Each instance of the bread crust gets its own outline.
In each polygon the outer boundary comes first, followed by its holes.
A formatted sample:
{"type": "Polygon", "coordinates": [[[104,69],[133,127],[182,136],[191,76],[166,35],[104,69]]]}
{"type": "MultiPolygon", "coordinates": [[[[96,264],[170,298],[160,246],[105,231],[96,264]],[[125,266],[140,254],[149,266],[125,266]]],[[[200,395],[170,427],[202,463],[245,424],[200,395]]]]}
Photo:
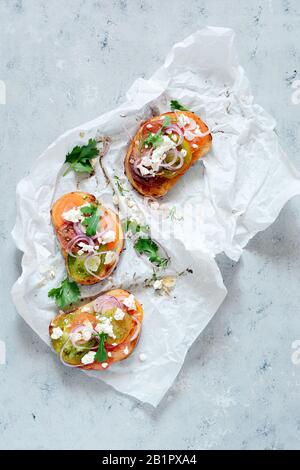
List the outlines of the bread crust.
{"type": "Polygon", "coordinates": [[[135,136],[131,141],[124,160],[125,173],[132,186],[141,194],[144,196],[149,197],[159,198],[164,196],[190,168],[195,162],[206,155],[211,148],[212,142],[212,135],[210,134],[203,137],[197,137],[189,142],[191,147],[192,157],[190,164],[181,171],[179,170],[174,178],[168,178],[161,176],[156,176],[152,178],[147,178],[139,177],[133,170],[133,165],[131,161],[137,159],[137,146],[141,139],[144,131],[147,126],[162,120],[165,116],[169,116],[171,119],[181,114],[183,114],[189,118],[193,119],[199,127],[202,133],[207,133],[209,129],[205,123],[194,113],[187,111],[178,111],[161,114],[142,123],[138,131],[135,136]]]}

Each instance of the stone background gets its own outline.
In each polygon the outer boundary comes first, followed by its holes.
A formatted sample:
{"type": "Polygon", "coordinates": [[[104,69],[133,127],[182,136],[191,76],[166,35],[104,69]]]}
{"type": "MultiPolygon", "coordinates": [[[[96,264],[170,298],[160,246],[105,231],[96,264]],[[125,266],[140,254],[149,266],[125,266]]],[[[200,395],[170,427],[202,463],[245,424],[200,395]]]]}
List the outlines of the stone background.
{"type": "Polygon", "coordinates": [[[252,240],[239,263],[235,265],[221,256],[219,261],[229,293],[220,310],[189,352],[183,369],[174,385],[157,409],[146,406],[76,372],[59,366],[56,358],[17,314],[10,299],[10,288],[20,273],[20,253],[15,250],[10,234],[15,218],[15,185],[29,171],[38,155],[65,130],[91,119],[121,103],[128,88],[138,76],[149,77],[163,61],[172,45],[205,25],[227,26],[235,29],[240,60],[250,78],[256,100],[277,118],[280,141],[295,165],[300,169],[300,107],[291,102],[292,84],[298,75],[300,51],[300,4],[298,0],[103,0],[0,0],[0,79],[7,85],[6,105],[0,104],[0,186],[2,193],[0,220],[1,271],[0,276],[0,339],[6,343],[7,355],[6,365],[0,365],[0,449],[51,449],[56,448],[143,449],[230,449],[300,448],[300,416],[299,399],[300,367],[292,363],[292,343],[300,337],[299,305],[300,223],[300,202],[298,198],[288,204],[272,227],[252,240]]]}

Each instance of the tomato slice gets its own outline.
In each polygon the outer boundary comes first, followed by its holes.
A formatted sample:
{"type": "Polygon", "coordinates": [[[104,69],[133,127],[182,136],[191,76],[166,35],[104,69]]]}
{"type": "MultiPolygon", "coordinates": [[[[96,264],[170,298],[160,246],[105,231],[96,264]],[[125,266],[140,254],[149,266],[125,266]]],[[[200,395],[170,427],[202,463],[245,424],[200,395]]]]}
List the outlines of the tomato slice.
{"type": "Polygon", "coordinates": [[[51,211],[53,224],[57,230],[66,223],[62,216],[63,212],[67,212],[75,207],[83,206],[83,204],[95,202],[95,197],[86,193],[78,192],[72,192],[64,195],[55,202],[53,206],[51,211]]]}

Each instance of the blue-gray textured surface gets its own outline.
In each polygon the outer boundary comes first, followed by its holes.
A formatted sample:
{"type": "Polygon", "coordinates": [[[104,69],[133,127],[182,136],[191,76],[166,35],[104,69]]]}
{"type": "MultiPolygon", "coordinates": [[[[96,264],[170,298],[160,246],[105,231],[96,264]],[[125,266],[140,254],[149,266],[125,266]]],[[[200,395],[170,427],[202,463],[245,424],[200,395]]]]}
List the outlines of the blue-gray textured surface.
{"type": "Polygon", "coordinates": [[[159,0],[50,0],[0,0],[0,79],[6,83],[7,92],[6,105],[0,105],[0,143],[1,159],[0,184],[2,195],[0,222],[1,258],[1,305],[0,340],[5,341],[7,349],[7,364],[0,367],[0,448],[93,448],[97,449],[134,448],[237,448],[300,448],[300,414],[299,401],[300,367],[291,362],[291,343],[300,337],[299,305],[300,223],[299,198],[287,205],[274,225],[251,241],[240,263],[236,265],[220,257],[220,264],[229,293],[221,308],[189,353],[183,369],[171,390],[156,410],[144,405],[76,372],[64,369],[41,341],[17,315],[10,298],[10,289],[20,272],[20,254],[15,250],[10,235],[15,217],[15,185],[29,170],[38,155],[61,133],[106,111],[121,103],[128,88],[138,76],[149,77],[162,62],[171,45],[207,24],[235,28],[241,65],[245,67],[257,101],[276,117],[281,142],[295,165],[300,169],[300,105],[291,104],[292,84],[300,73],[300,5],[298,0],[174,0],[170,2],[159,0]]]}

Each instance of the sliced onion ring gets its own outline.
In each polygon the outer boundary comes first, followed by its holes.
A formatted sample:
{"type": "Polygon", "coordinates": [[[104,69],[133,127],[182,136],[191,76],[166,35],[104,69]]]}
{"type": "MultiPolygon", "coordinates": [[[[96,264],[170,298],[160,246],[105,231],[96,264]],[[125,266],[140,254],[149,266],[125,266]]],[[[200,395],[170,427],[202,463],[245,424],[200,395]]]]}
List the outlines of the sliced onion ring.
{"type": "Polygon", "coordinates": [[[67,344],[71,339],[70,337],[69,337],[64,344],[61,350],[60,349],[60,354],[59,356],[62,363],[66,366],[71,368],[75,368],[82,367],[83,364],[74,365],[72,364],[67,363],[63,358],[63,353],[67,344]]]}
{"type": "MultiPolygon", "coordinates": [[[[81,331],[87,327],[84,325],[80,325],[75,328],[69,333],[69,337],[71,341],[73,346],[78,349],[84,350],[88,349],[91,350],[98,346],[90,347],[85,347],[78,343],[74,341],[73,336],[74,333],[82,332],[81,331]]],[[[91,337],[90,339],[86,341],[82,339],[83,343],[84,344],[90,341],[94,332],[95,335],[95,332],[93,328],[91,331],[91,337]]],[[[98,337],[99,336],[95,336],[96,340],[98,337]]]]}
{"type": "Polygon", "coordinates": [[[95,300],[93,304],[94,309],[96,313],[101,313],[103,308],[103,305],[107,304],[108,302],[112,303],[110,304],[119,307],[117,308],[122,308],[121,304],[117,298],[113,296],[106,295],[102,295],[96,299],[95,300]]]}
{"type": "Polygon", "coordinates": [[[179,138],[177,142],[176,143],[177,147],[179,144],[180,146],[184,139],[184,134],[181,128],[176,124],[172,124],[168,126],[164,129],[164,132],[168,134],[168,130],[169,131],[175,132],[178,136],[179,138]]]}
{"type": "Polygon", "coordinates": [[[74,230],[76,234],[77,235],[81,235],[85,236],[85,233],[81,230],[80,223],[78,222],[76,223],[74,223],[73,226],[74,230]]]}
{"type": "Polygon", "coordinates": [[[76,258],[76,257],[80,256],[78,255],[73,254],[72,250],[76,244],[80,241],[87,242],[88,245],[90,245],[94,246],[94,242],[91,238],[86,236],[87,235],[81,234],[83,235],[78,235],[71,239],[66,248],[66,252],[71,256],[76,258]]]}
{"type": "Polygon", "coordinates": [[[168,170],[175,171],[181,168],[183,168],[182,167],[184,163],[184,157],[176,149],[177,154],[176,156],[171,162],[167,163],[161,163],[161,167],[168,170]],[[174,164],[179,158],[179,163],[175,165],[174,164]]]}

